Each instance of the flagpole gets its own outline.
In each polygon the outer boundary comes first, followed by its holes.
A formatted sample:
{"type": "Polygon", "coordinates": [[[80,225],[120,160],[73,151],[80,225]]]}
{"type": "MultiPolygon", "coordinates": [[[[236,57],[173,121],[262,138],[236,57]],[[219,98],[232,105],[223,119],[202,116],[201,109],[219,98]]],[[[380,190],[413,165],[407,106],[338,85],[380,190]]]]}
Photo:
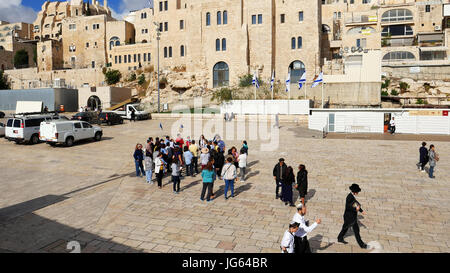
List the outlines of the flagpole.
{"type": "Polygon", "coordinates": [[[323,81],[321,82],[322,88],[322,108],[324,108],[324,90],[323,81]]]}

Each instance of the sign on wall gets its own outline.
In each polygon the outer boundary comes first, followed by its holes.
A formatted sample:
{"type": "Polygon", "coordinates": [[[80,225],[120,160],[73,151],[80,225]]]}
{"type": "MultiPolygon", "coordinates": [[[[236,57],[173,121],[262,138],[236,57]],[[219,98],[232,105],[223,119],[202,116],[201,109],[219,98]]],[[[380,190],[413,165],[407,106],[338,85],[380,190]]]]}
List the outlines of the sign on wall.
{"type": "Polygon", "coordinates": [[[410,112],[409,110],[409,115],[412,116],[445,116],[445,113],[443,112],[447,112],[447,117],[448,115],[448,111],[436,110],[411,110],[410,112]]]}
{"type": "Polygon", "coordinates": [[[411,73],[420,73],[421,70],[420,67],[411,67],[409,68],[410,72],[411,73]]]}

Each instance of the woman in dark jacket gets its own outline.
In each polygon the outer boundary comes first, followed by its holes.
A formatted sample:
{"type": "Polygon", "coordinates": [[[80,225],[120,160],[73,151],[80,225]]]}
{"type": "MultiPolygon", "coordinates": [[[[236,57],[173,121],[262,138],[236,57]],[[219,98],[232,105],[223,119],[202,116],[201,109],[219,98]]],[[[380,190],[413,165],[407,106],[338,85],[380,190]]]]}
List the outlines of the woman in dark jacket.
{"type": "Polygon", "coordinates": [[[293,171],[293,169],[290,165],[286,170],[286,176],[285,174],[286,179],[282,181],[282,201],[284,201],[286,206],[289,203],[291,207],[295,206],[293,202],[293,195],[292,186],[295,182],[295,177],[293,171]]]}
{"type": "Polygon", "coordinates": [[[305,204],[305,197],[307,193],[308,182],[307,177],[308,172],[307,171],[305,167],[305,165],[301,164],[299,166],[299,171],[297,175],[297,185],[294,187],[299,191],[299,195],[301,199],[301,200],[303,207],[305,204]]]}
{"type": "Polygon", "coordinates": [[[135,148],[135,151],[133,155],[134,159],[135,159],[136,175],[137,176],[141,177],[141,171],[143,177],[145,174],[143,165],[144,155],[142,149],[143,146],[141,144],[137,144],[135,148]]]}

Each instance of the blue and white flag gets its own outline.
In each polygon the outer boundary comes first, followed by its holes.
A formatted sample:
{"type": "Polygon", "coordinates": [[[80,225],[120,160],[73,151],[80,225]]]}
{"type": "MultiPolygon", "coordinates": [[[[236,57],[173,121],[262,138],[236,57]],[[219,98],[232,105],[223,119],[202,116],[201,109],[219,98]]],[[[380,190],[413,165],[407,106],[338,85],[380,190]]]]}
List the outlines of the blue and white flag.
{"type": "Polygon", "coordinates": [[[256,75],[256,72],[255,72],[252,79],[252,84],[256,86],[256,88],[260,89],[259,88],[259,83],[258,79],[256,75]]]}
{"type": "Polygon", "coordinates": [[[306,73],[305,71],[299,80],[298,85],[299,83],[299,91],[303,86],[305,83],[306,85],[306,73]]]}
{"type": "Polygon", "coordinates": [[[275,75],[275,71],[273,70],[271,81],[271,91],[273,91],[274,87],[274,83],[275,77],[274,79],[275,75]]]}
{"type": "Polygon", "coordinates": [[[159,126],[162,131],[163,129],[163,127],[161,122],[159,126]]]}
{"type": "Polygon", "coordinates": [[[323,72],[321,72],[318,76],[314,78],[313,85],[310,87],[313,88],[320,84],[321,83],[323,83],[323,72]]]}
{"type": "Polygon", "coordinates": [[[285,84],[286,82],[286,92],[290,92],[290,72],[289,72],[286,79],[285,84]]]}

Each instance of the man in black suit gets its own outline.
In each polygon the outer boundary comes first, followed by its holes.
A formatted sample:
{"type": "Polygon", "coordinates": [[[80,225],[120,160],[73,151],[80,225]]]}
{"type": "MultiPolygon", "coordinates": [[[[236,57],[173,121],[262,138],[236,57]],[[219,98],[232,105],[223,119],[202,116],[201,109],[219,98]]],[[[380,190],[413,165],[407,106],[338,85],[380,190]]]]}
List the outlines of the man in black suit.
{"type": "Polygon", "coordinates": [[[346,244],[348,243],[344,240],[344,236],[349,228],[352,227],[356,239],[360,247],[365,249],[367,246],[362,240],[360,236],[360,231],[357,220],[357,212],[361,212],[364,216],[366,213],[362,209],[360,204],[355,197],[361,190],[358,184],[353,184],[348,188],[352,191],[348,195],[346,199],[346,205],[344,215],[344,223],[341,231],[338,236],[338,242],[346,244]]]}
{"type": "Polygon", "coordinates": [[[282,184],[286,177],[287,167],[287,166],[285,163],[283,158],[280,158],[278,164],[276,164],[273,170],[273,176],[276,183],[276,198],[277,200],[280,196],[279,193],[279,189],[280,189],[282,184]]]}

